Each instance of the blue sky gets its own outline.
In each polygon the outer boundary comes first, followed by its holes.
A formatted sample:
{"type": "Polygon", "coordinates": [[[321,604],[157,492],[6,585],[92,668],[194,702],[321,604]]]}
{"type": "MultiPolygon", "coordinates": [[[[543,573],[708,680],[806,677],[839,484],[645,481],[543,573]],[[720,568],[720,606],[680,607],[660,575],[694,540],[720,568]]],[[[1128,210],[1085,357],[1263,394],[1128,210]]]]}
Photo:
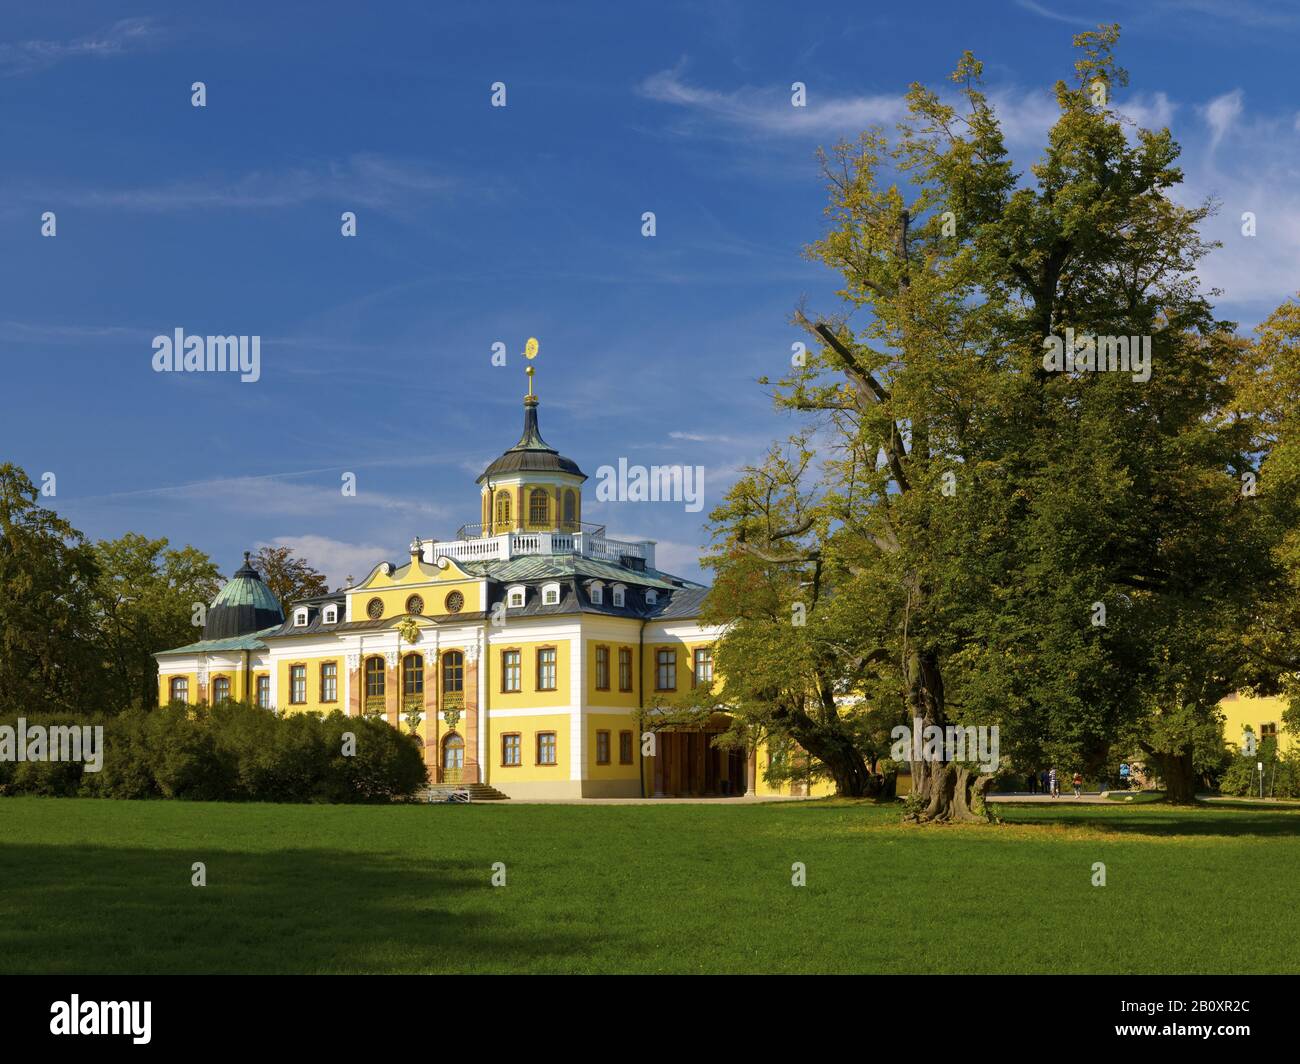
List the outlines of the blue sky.
{"type": "MultiPolygon", "coordinates": [[[[835,278],[800,255],[822,231],[824,195],[813,152],[872,123],[893,124],[910,81],[940,85],[965,47],[978,53],[1018,162],[1032,162],[1052,117],[1051,83],[1071,70],[1070,34],[1112,20],[1125,27],[1120,57],[1133,78],[1119,105],[1147,125],[1169,124],[1185,148],[1187,202],[1215,195],[1224,206],[1208,230],[1226,243],[1202,271],[1224,314],[1249,328],[1300,286],[1300,102],[1294,89],[1300,6],[1259,0],[1146,0],[1110,3],[1022,0],[878,5],[846,4],[187,4],[6,4],[0,31],[0,355],[4,366],[0,458],[58,476],[55,507],[94,539],[133,530],[204,548],[229,572],[245,547],[290,542],[338,582],[384,558],[401,559],[413,534],[444,537],[478,516],[475,475],[519,436],[524,339],[536,334],[544,435],[591,474],[608,462],[703,465],[708,511],[740,468],[793,428],[754,381],[789,362],[794,304],[834,311],[835,278]],[[262,336],[262,379],[153,373],[151,338],[174,331],[262,336]],[[790,107],[791,82],[807,83],[808,108],[790,107]],[[1241,211],[1257,212],[1258,236],[1240,236],[1241,211]],[[358,237],[340,236],[342,211],[357,212],[358,237]],[[208,107],[190,106],[192,82],[206,82],[208,107]],[[40,236],[40,215],[56,212],[57,237],[40,236]],[[339,493],[342,472],[358,474],[356,498],[339,493]],[[505,82],[507,107],[490,107],[490,85],[505,82]],[[656,212],[658,235],[641,237],[642,212],[656,212]],[[490,364],[495,341],[508,345],[508,366],[490,364]]],[[[678,503],[592,503],[584,514],[618,534],[659,539],[661,566],[692,577],[704,527],[678,503]]]]}

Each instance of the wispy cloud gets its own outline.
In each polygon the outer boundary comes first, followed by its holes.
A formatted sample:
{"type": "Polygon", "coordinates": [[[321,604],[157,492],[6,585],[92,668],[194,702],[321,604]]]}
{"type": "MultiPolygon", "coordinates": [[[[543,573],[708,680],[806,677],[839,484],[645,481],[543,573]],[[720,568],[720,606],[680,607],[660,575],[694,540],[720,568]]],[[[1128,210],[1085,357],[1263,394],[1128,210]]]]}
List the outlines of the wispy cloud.
{"type": "Polygon", "coordinates": [[[1091,28],[1095,27],[1096,21],[1068,14],[1059,13],[1033,0],[1015,0],[1016,5],[1024,10],[1048,19],[1069,24],[1091,28]]]}
{"type": "Polygon", "coordinates": [[[808,134],[833,135],[862,129],[870,125],[896,121],[903,113],[902,97],[894,95],[827,97],[810,90],[806,107],[793,107],[789,89],[748,87],[726,92],[691,85],[683,77],[685,62],[651,75],[640,83],[638,91],[648,99],[683,107],[725,123],[768,135],[793,136],[808,134]]]}
{"type": "Polygon", "coordinates": [[[0,42],[0,76],[10,77],[33,73],[67,60],[86,57],[108,58],[146,49],[159,43],[166,35],[154,19],[144,17],[119,20],[106,29],[92,34],[64,41],[34,40],[19,42],[0,42]]]}
{"type": "Polygon", "coordinates": [[[1236,89],[1211,100],[1209,103],[1198,109],[1211,132],[1210,151],[1213,152],[1217,148],[1225,133],[1240,119],[1243,112],[1243,93],[1241,89],[1236,89]]]}
{"type": "Polygon", "coordinates": [[[280,171],[256,171],[225,181],[181,181],[158,185],[123,188],[84,187],[52,192],[47,186],[39,192],[40,202],[48,202],[52,196],[83,208],[106,208],[153,212],[168,212],[216,208],[245,209],[289,207],[315,201],[327,201],[353,207],[390,210],[439,197],[456,188],[459,182],[425,166],[370,154],[356,154],[345,160],[325,163],[315,168],[297,168],[280,171]]]}
{"type": "Polygon", "coordinates": [[[674,440],[694,442],[731,443],[736,442],[733,437],[725,435],[709,434],[693,432],[673,431],[669,433],[669,438],[674,440]]]}
{"type": "Polygon", "coordinates": [[[348,576],[360,580],[367,576],[377,563],[383,560],[393,560],[391,549],[371,544],[353,543],[315,534],[293,536],[282,536],[256,544],[260,546],[290,547],[296,555],[305,559],[314,567],[325,574],[331,589],[345,586],[348,576]]]}

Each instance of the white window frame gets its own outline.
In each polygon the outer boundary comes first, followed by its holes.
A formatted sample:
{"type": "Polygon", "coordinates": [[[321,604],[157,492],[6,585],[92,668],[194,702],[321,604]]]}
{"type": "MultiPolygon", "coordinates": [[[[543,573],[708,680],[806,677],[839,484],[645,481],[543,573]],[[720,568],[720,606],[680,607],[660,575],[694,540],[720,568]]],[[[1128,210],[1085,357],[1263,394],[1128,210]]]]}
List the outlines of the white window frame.
{"type": "Polygon", "coordinates": [[[616,607],[625,607],[625,595],[626,589],[624,585],[620,584],[615,584],[612,589],[612,605],[616,607]]]}
{"type": "Polygon", "coordinates": [[[308,622],[308,609],[304,607],[294,610],[294,627],[299,627],[306,626],[308,622]]]}
{"type": "Polygon", "coordinates": [[[589,586],[590,601],[594,604],[603,604],[603,594],[604,586],[602,582],[598,581],[593,581],[589,586]]]}
{"type": "Polygon", "coordinates": [[[507,608],[523,608],[526,604],[526,588],[521,585],[515,585],[507,588],[506,595],[506,600],[507,608]]]}
{"type": "Polygon", "coordinates": [[[558,605],[561,600],[561,591],[559,583],[548,583],[543,585],[542,590],[542,605],[558,605]]]}
{"type": "Polygon", "coordinates": [[[337,623],[337,607],[332,605],[325,608],[323,612],[323,623],[332,624],[337,623]]]}
{"type": "Polygon", "coordinates": [[[645,593],[645,600],[647,605],[652,605],[657,604],[657,591],[653,589],[647,589],[645,593]]]}

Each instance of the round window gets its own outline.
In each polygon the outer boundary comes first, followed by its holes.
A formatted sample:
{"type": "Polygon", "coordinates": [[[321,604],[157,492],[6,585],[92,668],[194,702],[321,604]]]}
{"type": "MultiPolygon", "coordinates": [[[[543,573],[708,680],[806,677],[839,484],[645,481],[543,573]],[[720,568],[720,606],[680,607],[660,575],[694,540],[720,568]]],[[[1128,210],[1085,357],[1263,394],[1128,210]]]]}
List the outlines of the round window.
{"type": "Polygon", "coordinates": [[[445,608],[448,613],[457,613],[461,611],[464,605],[464,597],[462,593],[458,591],[452,591],[447,596],[445,602],[445,608]]]}
{"type": "Polygon", "coordinates": [[[406,612],[409,614],[423,614],[424,610],[424,600],[420,595],[416,594],[410,596],[406,602],[406,612]]]}
{"type": "Polygon", "coordinates": [[[372,599],[368,602],[367,609],[367,615],[372,619],[378,619],[382,618],[384,611],[383,601],[377,597],[372,599]]]}

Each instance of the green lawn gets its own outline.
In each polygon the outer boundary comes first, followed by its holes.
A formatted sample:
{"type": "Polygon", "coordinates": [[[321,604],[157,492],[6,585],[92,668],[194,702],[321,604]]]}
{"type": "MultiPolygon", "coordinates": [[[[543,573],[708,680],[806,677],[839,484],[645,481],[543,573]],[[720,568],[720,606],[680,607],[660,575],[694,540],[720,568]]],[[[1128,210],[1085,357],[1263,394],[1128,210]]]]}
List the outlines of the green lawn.
{"type": "Polygon", "coordinates": [[[902,828],[897,808],[833,801],[753,805],[571,806],[291,806],[0,798],[0,972],[1300,972],[1295,899],[1300,888],[1300,810],[1245,808],[1172,809],[1161,806],[998,807],[1009,823],[1000,827],[902,828]],[[190,886],[194,861],[206,862],[208,886],[190,886]],[[1108,886],[1091,887],[1091,865],[1105,862],[1108,886]],[[507,865],[507,886],[491,887],[491,865],[507,865]],[[791,864],[807,867],[807,887],[791,886],[791,864]]]}

